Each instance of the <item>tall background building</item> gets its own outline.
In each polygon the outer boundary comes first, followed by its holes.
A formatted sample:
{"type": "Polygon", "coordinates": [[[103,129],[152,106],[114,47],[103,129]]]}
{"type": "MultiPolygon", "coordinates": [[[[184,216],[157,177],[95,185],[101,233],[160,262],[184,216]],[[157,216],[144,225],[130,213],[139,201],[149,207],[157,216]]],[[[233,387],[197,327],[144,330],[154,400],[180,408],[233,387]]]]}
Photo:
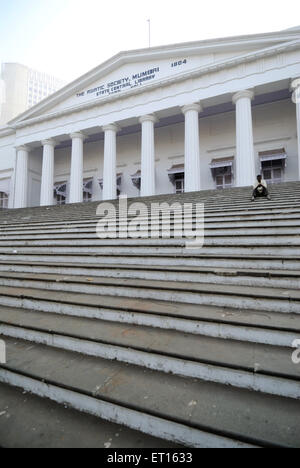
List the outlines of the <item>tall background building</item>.
{"type": "Polygon", "coordinates": [[[45,73],[39,72],[28,67],[17,63],[4,63],[1,68],[0,91],[0,125],[4,125],[15,117],[56,91],[65,85],[65,82],[45,73]]]}

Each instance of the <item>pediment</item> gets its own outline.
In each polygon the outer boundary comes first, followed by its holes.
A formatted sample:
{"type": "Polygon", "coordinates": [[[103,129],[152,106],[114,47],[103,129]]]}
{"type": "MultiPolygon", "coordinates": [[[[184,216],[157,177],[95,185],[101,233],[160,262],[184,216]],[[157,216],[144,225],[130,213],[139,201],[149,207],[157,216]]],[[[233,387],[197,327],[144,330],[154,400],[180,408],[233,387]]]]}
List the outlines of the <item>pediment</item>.
{"type": "Polygon", "coordinates": [[[111,96],[123,95],[139,88],[145,88],[150,85],[170,79],[175,79],[201,69],[216,65],[222,66],[236,58],[246,58],[260,51],[295,40],[300,39],[299,27],[279,33],[249,36],[237,38],[220,39],[146,49],[128,52],[122,52],[65,87],[13,120],[11,124],[22,122],[43,116],[59,113],[65,110],[77,109],[95,102],[99,103],[111,96]]]}

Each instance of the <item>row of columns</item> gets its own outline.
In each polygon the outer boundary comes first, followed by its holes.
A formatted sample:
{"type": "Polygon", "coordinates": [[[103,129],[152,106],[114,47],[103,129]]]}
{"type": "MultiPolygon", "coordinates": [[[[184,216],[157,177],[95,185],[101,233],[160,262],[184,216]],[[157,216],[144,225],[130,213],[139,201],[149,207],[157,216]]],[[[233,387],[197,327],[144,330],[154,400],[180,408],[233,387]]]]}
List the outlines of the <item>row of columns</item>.
{"type": "MultiPolygon", "coordinates": [[[[236,186],[251,186],[255,178],[255,161],[251,104],[254,94],[251,90],[246,90],[236,93],[233,97],[233,102],[236,107],[236,186]]],[[[185,118],[185,191],[189,192],[201,190],[200,162],[199,113],[204,111],[200,103],[194,103],[181,108],[185,118]]],[[[155,149],[154,126],[158,120],[155,115],[145,115],[139,119],[142,129],[141,156],[141,196],[150,196],[155,195],[155,149]]],[[[119,127],[114,123],[103,127],[104,135],[104,163],[103,186],[103,199],[108,200],[116,198],[116,140],[119,127]]],[[[80,132],[70,134],[72,141],[71,173],[70,180],[70,203],[78,203],[83,201],[83,144],[86,136],[80,132]]],[[[57,142],[53,139],[43,141],[43,160],[40,204],[44,206],[53,204],[54,166],[54,150],[57,142]]],[[[15,208],[27,207],[28,178],[28,149],[25,145],[17,148],[15,208]]],[[[300,180],[300,99],[296,99],[297,115],[299,174],[300,180]]],[[[300,78],[292,83],[296,96],[300,97],[300,78]]]]}

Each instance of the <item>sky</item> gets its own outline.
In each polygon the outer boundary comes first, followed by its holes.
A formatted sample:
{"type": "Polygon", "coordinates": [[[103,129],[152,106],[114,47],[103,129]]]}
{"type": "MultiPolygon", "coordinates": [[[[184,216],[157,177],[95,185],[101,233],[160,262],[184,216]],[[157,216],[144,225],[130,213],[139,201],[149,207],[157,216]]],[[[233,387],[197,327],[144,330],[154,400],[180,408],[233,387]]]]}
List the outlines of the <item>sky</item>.
{"type": "Polygon", "coordinates": [[[300,25],[300,0],[252,0],[248,2],[241,0],[85,0],[0,0],[0,62],[17,62],[53,75],[68,82],[87,72],[122,50],[138,49],[149,46],[147,19],[151,18],[151,46],[246,34],[251,34],[281,30],[300,25]]]}

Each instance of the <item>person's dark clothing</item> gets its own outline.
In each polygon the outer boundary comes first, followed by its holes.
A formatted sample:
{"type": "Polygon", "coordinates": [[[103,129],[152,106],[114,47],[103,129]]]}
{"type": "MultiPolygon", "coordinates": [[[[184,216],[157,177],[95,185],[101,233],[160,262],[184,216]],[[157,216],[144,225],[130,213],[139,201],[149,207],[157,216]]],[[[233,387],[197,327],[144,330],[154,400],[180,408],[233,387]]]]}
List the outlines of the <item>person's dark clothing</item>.
{"type": "Polygon", "coordinates": [[[268,189],[264,186],[264,185],[260,184],[254,189],[253,193],[253,197],[255,198],[262,197],[268,197],[269,195],[268,189]]]}

